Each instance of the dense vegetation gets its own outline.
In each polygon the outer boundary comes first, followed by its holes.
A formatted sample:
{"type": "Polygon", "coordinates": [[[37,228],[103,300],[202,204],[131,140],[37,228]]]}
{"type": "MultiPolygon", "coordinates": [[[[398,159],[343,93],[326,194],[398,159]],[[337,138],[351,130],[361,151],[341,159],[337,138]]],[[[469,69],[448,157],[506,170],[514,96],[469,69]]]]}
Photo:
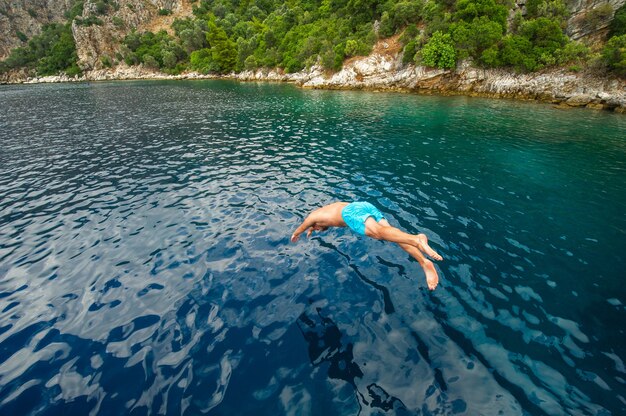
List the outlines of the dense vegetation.
{"type": "Polygon", "coordinates": [[[52,23],[44,26],[42,32],[28,41],[27,46],[14,49],[6,60],[0,63],[0,73],[16,68],[22,68],[35,69],[39,75],[52,75],[64,72],[71,77],[81,72],[77,64],[77,58],[76,49],[72,33],[70,24],[60,24],[52,23]]]}
{"type": "Polygon", "coordinates": [[[83,1],[76,1],[66,15],[69,23],[61,24],[55,23],[44,25],[40,34],[28,40],[24,34],[20,32],[17,36],[27,45],[12,50],[8,58],[0,63],[0,73],[17,68],[35,69],[38,75],[52,75],[64,72],[71,77],[82,72],[77,64],[77,56],[75,44],[71,29],[71,21],[83,12],[83,1]]]}
{"type": "MultiPolygon", "coordinates": [[[[174,20],[173,33],[130,32],[123,40],[117,56],[102,56],[101,61],[106,67],[123,60],[130,65],[139,64],[173,74],[189,69],[204,73],[226,73],[248,69],[280,67],[287,72],[295,72],[317,64],[328,70],[339,70],[347,57],[369,54],[376,40],[398,34],[403,48],[403,61],[443,69],[454,68],[460,60],[471,59],[475,65],[487,67],[507,67],[523,72],[535,71],[552,65],[567,65],[576,71],[589,61],[600,62],[617,74],[626,75],[626,11],[624,7],[617,11],[611,27],[610,39],[603,51],[594,58],[586,46],[572,41],[564,34],[567,12],[563,0],[527,0],[525,16],[518,12],[511,16],[512,3],[508,0],[292,0],[285,2],[274,0],[203,0],[194,2],[193,17],[174,20]]],[[[47,25],[40,35],[28,41],[27,46],[14,50],[9,58],[0,64],[0,71],[18,67],[32,68],[42,75],[63,71],[69,74],[77,73],[76,54],[69,25],[47,25]]],[[[84,25],[102,24],[102,16],[120,7],[113,0],[98,0],[95,15],[76,19],[76,23],[84,25]]],[[[71,21],[82,12],[82,1],[77,1],[68,17],[71,21]]],[[[112,17],[114,25],[120,27],[124,24],[119,17],[112,17]]],[[[170,10],[161,8],[159,15],[170,15],[170,10]]],[[[600,13],[613,13],[612,9],[596,11],[600,13]]]]}
{"type": "MultiPolygon", "coordinates": [[[[319,62],[327,69],[339,69],[346,57],[368,54],[377,38],[373,22],[381,14],[370,11],[372,3],[359,0],[342,1],[328,0],[319,1],[297,0],[286,3],[271,0],[223,1],[212,2],[204,1],[194,5],[194,18],[176,20],[173,26],[174,36],[164,33],[131,33],[124,39],[123,58],[128,64],[141,63],[159,68],[167,72],[176,72],[188,68],[205,73],[212,72],[223,73],[261,67],[282,67],[288,72],[295,72],[319,62]]],[[[421,2],[412,0],[416,6],[421,2]]]]}
{"type": "Polygon", "coordinates": [[[626,76],[626,5],[623,5],[616,13],[612,22],[611,23],[609,36],[611,36],[603,51],[603,58],[609,69],[622,76],[626,76]]]}
{"type": "Polygon", "coordinates": [[[338,70],[347,57],[368,54],[376,40],[400,33],[405,61],[443,69],[455,67],[459,60],[470,58],[476,64],[487,67],[510,67],[520,71],[535,71],[547,66],[569,64],[576,69],[589,55],[588,47],[570,41],[564,32],[567,14],[563,0],[528,0],[526,16],[517,13],[509,22],[510,3],[505,0],[292,0],[286,3],[270,0],[220,0],[200,2],[194,6],[194,18],[175,21],[173,37],[165,33],[131,33],[125,38],[121,57],[129,64],[141,63],[173,74],[187,68],[204,73],[224,73],[262,67],[279,67],[291,73],[319,63],[328,70],[338,70]]]}

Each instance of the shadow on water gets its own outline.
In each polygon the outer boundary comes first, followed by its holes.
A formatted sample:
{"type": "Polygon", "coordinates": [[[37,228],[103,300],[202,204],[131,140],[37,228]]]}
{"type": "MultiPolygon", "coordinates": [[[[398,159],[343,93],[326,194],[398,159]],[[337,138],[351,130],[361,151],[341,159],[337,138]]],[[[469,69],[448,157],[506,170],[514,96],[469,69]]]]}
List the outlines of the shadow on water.
{"type": "Polygon", "coordinates": [[[369,279],[359,270],[358,266],[350,262],[350,256],[344,253],[331,243],[326,242],[320,239],[319,241],[321,246],[331,249],[346,259],[349,266],[352,270],[363,282],[377,290],[381,293],[383,301],[385,313],[390,314],[394,313],[395,309],[392,302],[390,294],[389,289],[383,285],[378,283],[373,280],[369,279]]]}
{"type": "Polygon", "coordinates": [[[361,404],[386,411],[393,410],[399,414],[406,414],[407,410],[401,400],[388,394],[383,388],[373,383],[367,385],[367,398],[357,389],[356,378],[360,378],[364,375],[359,366],[354,362],[353,349],[353,344],[342,345],[342,335],[338,327],[332,319],[321,314],[320,308],[316,308],[315,313],[310,316],[305,312],[298,319],[298,325],[302,334],[308,345],[309,358],[314,366],[318,366],[324,362],[328,363],[328,378],[342,380],[353,386],[360,398],[359,407],[361,404]]]}

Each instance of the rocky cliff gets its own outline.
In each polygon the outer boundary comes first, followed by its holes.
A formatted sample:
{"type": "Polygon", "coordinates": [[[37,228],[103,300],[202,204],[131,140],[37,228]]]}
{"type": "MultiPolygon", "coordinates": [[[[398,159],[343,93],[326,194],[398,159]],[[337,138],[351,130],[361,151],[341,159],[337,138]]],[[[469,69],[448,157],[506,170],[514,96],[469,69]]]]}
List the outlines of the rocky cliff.
{"type": "Polygon", "coordinates": [[[568,19],[566,32],[571,39],[583,41],[588,44],[593,44],[603,40],[606,36],[608,31],[608,27],[616,11],[626,3],[626,0],[567,0],[568,9],[570,13],[570,18],[568,19]]]}
{"type": "Polygon", "coordinates": [[[0,0],[0,60],[6,58],[12,49],[18,47],[23,46],[31,37],[40,33],[43,25],[48,23],[55,22],[61,23],[66,20],[65,14],[70,8],[73,2],[72,0],[0,0]]]}
{"type": "Polygon", "coordinates": [[[191,15],[191,3],[187,0],[119,0],[112,6],[108,6],[103,12],[97,9],[95,0],[86,0],[82,16],[74,21],[72,25],[72,30],[76,44],[79,61],[79,66],[86,70],[103,68],[102,58],[106,57],[113,60],[120,47],[120,42],[126,34],[133,30],[141,31],[150,30],[154,32],[162,29],[170,31],[172,21],[177,18],[191,15]],[[91,18],[99,19],[98,24],[84,24],[91,18]],[[160,15],[158,10],[166,10],[171,11],[171,15],[160,15]]]}

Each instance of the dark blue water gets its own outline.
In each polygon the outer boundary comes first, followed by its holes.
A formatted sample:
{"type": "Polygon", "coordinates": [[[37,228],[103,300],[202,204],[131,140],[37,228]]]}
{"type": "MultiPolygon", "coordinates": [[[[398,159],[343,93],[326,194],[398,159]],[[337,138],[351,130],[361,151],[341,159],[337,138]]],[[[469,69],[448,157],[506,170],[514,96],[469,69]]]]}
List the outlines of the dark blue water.
{"type": "Polygon", "coordinates": [[[6,86],[0,89],[0,415],[87,415],[206,414],[221,415],[486,414],[626,414],[626,116],[582,110],[564,111],[543,105],[488,100],[355,92],[307,91],[284,85],[212,82],[128,82],[66,85],[6,86]],[[290,244],[287,239],[309,210],[337,200],[368,200],[380,208],[392,224],[411,232],[425,232],[445,259],[437,265],[442,282],[434,292],[428,292],[421,267],[397,246],[357,236],[341,228],[290,244]]]}

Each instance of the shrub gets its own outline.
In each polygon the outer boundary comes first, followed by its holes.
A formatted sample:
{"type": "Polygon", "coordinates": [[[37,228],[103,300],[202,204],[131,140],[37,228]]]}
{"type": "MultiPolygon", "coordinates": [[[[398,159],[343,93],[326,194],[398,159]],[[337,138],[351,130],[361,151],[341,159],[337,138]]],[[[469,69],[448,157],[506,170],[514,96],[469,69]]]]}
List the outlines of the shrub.
{"type": "Polygon", "coordinates": [[[140,62],[139,58],[136,53],[130,52],[124,56],[124,60],[126,64],[130,66],[139,64],[140,62]]]}
{"type": "Polygon", "coordinates": [[[573,65],[567,68],[571,72],[580,72],[582,70],[582,66],[580,65],[573,65]]]}
{"type": "Polygon", "coordinates": [[[26,47],[22,47],[12,50],[8,58],[4,61],[2,66],[5,71],[10,69],[23,67],[37,70],[38,75],[52,75],[60,72],[73,73],[81,72],[76,63],[77,59],[76,49],[70,26],[69,24],[63,25],[57,23],[44,25],[41,33],[31,39],[26,47]]]}
{"type": "Polygon", "coordinates": [[[620,36],[626,34],[626,4],[619,8],[616,12],[610,25],[610,31],[609,36],[611,37],[616,36],[620,36]]]}
{"type": "Polygon", "coordinates": [[[16,30],[16,35],[20,41],[25,42],[27,42],[28,38],[24,33],[18,30],[17,32],[16,30]]]}
{"type": "Polygon", "coordinates": [[[82,15],[84,6],[84,0],[76,0],[72,5],[69,10],[65,13],[65,17],[70,21],[71,21],[76,17],[82,15]]]}
{"type": "Polygon", "coordinates": [[[408,25],[402,34],[399,39],[399,41],[402,45],[406,45],[410,42],[415,40],[415,38],[420,34],[419,30],[416,25],[408,25]]]}
{"type": "Polygon", "coordinates": [[[480,57],[480,61],[489,67],[495,67],[502,66],[502,63],[500,59],[498,47],[494,45],[483,52],[480,57]]]}
{"type": "Polygon", "coordinates": [[[102,55],[100,59],[103,66],[107,68],[111,68],[113,65],[113,64],[110,57],[107,55],[102,55]]]}
{"type": "Polygon", "coordinates": [[[381,17],[379,28],[379,36],[383,38],[389,37],[394,34],[395,29],[391,18],[388,12],[385,11],[381,17]]]}
{"type": "Polygon", "coordinates": [[[585,25],[591,27],[595,27],[601,24],[610,18],[613,14],[613,7],[609,4],[603,4],[592,9],[584,15],[583,19],[585,25]]]}
{"type": "Polygon", "coordinates": [[[346,56],[345,53],[345,46],[342,42],[333,48],[334,56],[333,64],[332,69],[336,71],[340,70],[342,66],[344,60],[346,56]]]}
{"type": "Polygon", "coordinates": [[[386,6],[386,10],[382,13],[380,21],[379,34],[382,37],[387,37],[397,33],[398,30],[412,23],[416,23],[420,21],[422,16],[422,10],[423,4],[419,1],[412,0],[408,1],[404,0],[405,1],[393,2],[388,2],[386,6]]]}
{"type": "Polygon", "coordinates": [[[100,15],[102,15],[106,13],[108,9],[108,3],[102,0],[97,0],[94,5],[96,13],[100,15]]]}
{"type": "Polygon", "coordinates": [[[159,9],[158,14],[162,16],[172,15],[172,10],[163,8],[161,9],[159,9]]]}
{"type": "Polygon", "coordinates": [[[456,11],[454,15],[456,20],[462,20],[468,22],[472,22],[475,18],[486,17],[488,20],[496,22],[502,26],[503,31],[506,27],[508,12],[507,7],[497,3],[493,0],[456,0],[456,11]]]}
{"type": "Polygon", "coordinates": [[[626,76],[626,35],[615,36],[610,39],[605,46],[602,52],[602,59],[610,70],[621,76],[626,76]]]}
{"type": "Polygon", "coordinates": [[[344,52],[345,52],[346,57],[353,56],[355,55],[358,49],[358,43],[355,39],[350,39],[346,41],[344,52]]]}
{"type": "Polygon", "coordinates": [[[118,28],[123,28],[125,25],[124,20],[117,16],[113,16],[112,19],[112,23],[118,28]]]}
{"type": "Polygon", "coordinates": [[[178,58],[174,52],[170,50],[165,50],[167,51],[163,51],[162,57],[163,63],[163,67],[168,69],[172,69],[175,68],[178,62],[178,58]]]}
{"type": "Polygon", "coordinates": [[[530,40],[533,45],[537,50],[538,53],[548,53],[552,54],[567,43],[568,39],[564,34],[558,22],[547,18],[542,17],[537,19],[530,20],[523,23],[520,29],[520,34],[530,40]]]}
{"type": "Polygon", "coordinates": [[[192,52],[190,56],[190,68],[201,73],[206,74],[215,70],[215,67],[213,66],[211,50],[207,48],[205,48],[192,52]]]}
{"type": "Polygon", "coordinates": [[[557,50],[555,53],[556,60],[558,64],[564,64],[576,61],[580,64],[583,61],[587,60],[590,55],[590,48],[583,44],[579,42],[569,42],[562,48],[557,50]]]}
{"type": "Polygon", "coordinates": [[[396,29],[403,27],[410,24],[419,22],[421,19],[423,2],[414,0],[408,1],[404,0],[394,4],[392,11],[392,15],[393,23],[396,29]]]}
{"type": "Polygon", "coordinates": [[[455,67],[456,63],[456,53],[451,36],[438,31],[434,33],[420,52],[421,59],[421,63],[426,66],[439,68],[442,69],[447,69],[455,67]]]}
{"type": "Polygon", "coordinates": [[[456,47],[458,58],[462,59],[470,56],[478,60],[483,52],[500,41],[503,35],[503,30],[500,24],[483,16],[475,19],[470,23],[463,21],[451,25],[450,29],[451,35],[456,47]]]}
{"type": "Polygon", "coordinates": [[[417,42],[416,40],[412,40],[406,44],[403,50],[403,55],[402,60],[403,64],[407,64],[414,61],[417,50],[417,42]]]}
{"type": "Polygon", "coordinates": [[[228,37],[224,29],[212,23],[209,26],[209,31],[206,36],[208,42],[211,47],[211,55],[215,71],[222,73],[230,72],[235,68],[237,57],[237,53],[236,44],[230,39],[228,37]]]}
{"type": "Polygon", "coordinates": [[[103,21],[99,18],[95,16],[89,16],[83,19],[79,18],[74,19],[77,25],[86,26],[98,25],[99,26],[103,25],[103,21]]]}
{"type": "Polygon", "coordinates": [[[155,67],[153,60],[156,61],[158,68],[172,70],[178,67],[178,64],[186,61],[188,57],[187,53],[179,43],[171,36],[166,31],[162,30],[157,33],[147,32],[140,34],[134,31],[126,35],[123,41],[123,45],[120,51],[123,53],[125,62],[130,66],[140,61],[149,66],[155,67]]]}
{"type": "Polygon", "coordinates": [[[149,54],[146,54],[142,56],[142,61],[145,66],[152,69],[157,69],[160,67],[159,63],[156,58],[149,54]]]}
{"type": "Polygon", "coordinates": [[[527,18],[530,19],[542,17],[546,17],[552,19],[563,22],[568,13],[567,8],[563,0],[527,0],[526,4],[527,18]]]}
{"type": "Polygon", "coordinates": [[[258,64],[255,57],[252,54],[245,59],[244,66],[245,69],[250,70],[257,68],[258,64]]]}
{"type": "MultiPolygon", "coordinates": [[[[528,38],[518,35],[506,35],[503,39],[498,58],[494,61],[503,66],[511,66],[520,71],[533,71],[538,69],[539,65],[533,53],[533,46],[531,42],[528,38]]],[[[486,57],[484,58],[491,59],[493,63],[493,57],[486,57]]]]}
{"type": "MultiPolygon", "coordinates": [[[[299,71],[303,69],[305,65],[296,57],[292,56],[288,56],[284,58],[282,63],[286,72],[289,73],[294,73],[299,71]]],[[[334,54],[330,51],[322,55],[322,62],[325,67],[332,67],[334,63],[334,54]]]]}

